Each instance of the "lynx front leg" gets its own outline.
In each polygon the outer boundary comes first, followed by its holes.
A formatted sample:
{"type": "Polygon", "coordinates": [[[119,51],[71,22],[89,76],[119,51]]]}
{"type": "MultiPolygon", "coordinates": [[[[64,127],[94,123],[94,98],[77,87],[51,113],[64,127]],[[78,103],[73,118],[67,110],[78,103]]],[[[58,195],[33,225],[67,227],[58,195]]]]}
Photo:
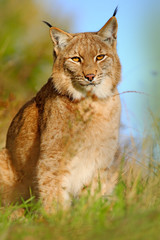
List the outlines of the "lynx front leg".
{"type": "Polygon", "coordinates": [[[40,158],[37,168],[37,180],[36,178],[37,184],[36,195],[40,200],[46,212],[50,213],[54,212],[57,208],[61,206],[64,207],[68,206],[69,200],[69,195],[66,190],[66,189],[62,187],[62,176],[64,176],[65,172],[61,168],[61,172],[58,167],[58,163],[55,164],[53,158],[44,159],[40,158]]]}
{"type": "Polygon", "coordinates": [[[38,163],[37,170],[36,183],[37,185],[35,190],[36,192],[36,194],[40,201],[41,201],[44,208],[47,212],[50,212],[52,207],[53,201],[53,200],[57,198],[57,177],[55,172],[52,168],[54,167],[50,166],[51,164],[51,160],[49,159],[45,160],[47,159],[40,158],[38,163]]]}

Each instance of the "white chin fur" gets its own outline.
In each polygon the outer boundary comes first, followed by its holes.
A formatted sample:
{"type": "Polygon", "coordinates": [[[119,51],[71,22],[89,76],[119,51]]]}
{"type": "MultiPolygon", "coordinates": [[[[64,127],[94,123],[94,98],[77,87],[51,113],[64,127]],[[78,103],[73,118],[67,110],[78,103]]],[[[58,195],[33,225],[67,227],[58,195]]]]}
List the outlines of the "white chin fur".
{"type": "Polygon", "coordinates": [[[84,87],[80,89],[76,89],[70,82],[71,81],[67,79],[63,76],[61,79],[63,79],[63,81],[61,80],[61,81],[57,83],[56,80],[54,83],[57,90],[60,94],[66,92],[67,95],[74,100],[81,100],[81,99],[86,97],[88,92],[92,95],[92,94],[97,97],[101,99],[107,98],[108,97],[112,95],[112,90],[111,92],[112,86],[112,82],[111,78],[107,77],[101,80],[100,84],[93,86],[94,85],[84,86],[84,87]]]}
{"type": "Polygon", "coordinates": [[[91,91],[91,93],[101,99],[108,97],[112,95],[112,90],[111,92],[112,87],[112,83],[110,78],[108,78],[103,80],[102,79],[101,83],[95,86],[88,86],[87,88],[87,91],[91,91]],[[91,87],[91,89],[88,88],[89,87],[91,87]]]}
{"type": "Polygon", "coordinates": [[[80,100],[80,99],[85,97],[87,94],[87,92],[89,92],[99,98],[102,99],[106,98],[112,95],[112,90],[111,92],[112,86],[112,82],[110,78],[107,78],[103,80],[102,81],[100,84],[93,86],[94,85],[84,86],[84,92],[82,92],[72,88],[73,89],[69,89],[72,91],[69,91],[70,94],[74,100],[80,100]]]}
{"type": "Polygon", "coordinates": [[[85,97],[86,95],[83,93],[75,89],[73,90],[75,91],[69,92],[69,97],[72,97],[74,101],[75,100],[79,100],[85,97]]]}

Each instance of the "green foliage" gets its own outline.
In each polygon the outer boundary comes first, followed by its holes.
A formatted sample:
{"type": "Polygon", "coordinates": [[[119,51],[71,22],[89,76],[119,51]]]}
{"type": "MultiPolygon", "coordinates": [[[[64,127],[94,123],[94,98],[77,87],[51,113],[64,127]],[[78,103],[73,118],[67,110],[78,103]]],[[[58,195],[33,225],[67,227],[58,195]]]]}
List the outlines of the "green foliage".
{"type": "MultiPolygon", "coordinates": [[[[23,3],[16,0],[0,0],[1,17],[0,26],[1,31],[0,44],[0,121],[0,148],[4,146],[5,142],[5,137],[9,123],[20,107],[27,100],[34,96],[44,83],[46,83],[51,74],[52,70],[53,58],[52,54],[53,48],[49,35],[49,29],[41,20],[49,20],[51,17],[43,10],[41,5],[37,5],[31,0],[23,0],[23,3]]],[[[61,20],[54,14],[51,23],[54,19],[54,25],[60,25],[61,20]]],[[[67,26],[67,21],[64,22],[67,26]]]]}
{"type": "Polygon", "coordinates": [[[68,240],[77,239],[89,240],[92,239],[109,239],[113,240],[115,239],[142,240],[159,239],[160,215],[160,210],[159,206],[160,198],[159,184],[160,180],[159,176],[148,179],[137,174],[137,170],[132,166],[132,173],[128,172],[126,175],[120,176],[120,180],[112,196],[113,197],[100,198],[98,192],[93,197],[89,193],[79,199],[75,199],[72,206],[67,210],[58,209],[54,214],[48,215],[42,210],[40,203],[35,203],[33,197],[27,201],[23,201],[21,205],[7,207],[0,209],[0,239],[12,240],[23,239],[70,239],[68,240]],[[150,201],[153,197],[155,201],[150,201]],[[130,181],[128,186],[128,179],[130,181]]]}
{"type": "Polygon", "coordinates": [[[52,45],[50,40],[49,42],[49,36],[48,31],[46,35],[46,28],[41,21],[40,14],[41,16],[41,11],[30,1],[23,0],[23,4],[19,4],[19,1],[6,0],[1,2],[1,9],[3,9],[0,22],[1,32],[0,47],[1,45],[0,54],[1,65],[0,70],[0,86],[3,91],[1,96],[7,97],[10,92],[12,92],[20,97],[26,97],[29,93],[33,93],[36,89],[38,87],[47,80],[51,72],[52,54],[52,45]]]}

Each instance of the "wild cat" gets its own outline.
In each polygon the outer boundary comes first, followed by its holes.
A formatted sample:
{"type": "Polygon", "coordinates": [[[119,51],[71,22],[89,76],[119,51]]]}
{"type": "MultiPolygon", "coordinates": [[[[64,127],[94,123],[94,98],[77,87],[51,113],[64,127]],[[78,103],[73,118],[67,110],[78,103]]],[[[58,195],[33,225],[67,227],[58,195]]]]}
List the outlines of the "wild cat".
{"type": "Polygon", "coordinates": [[[117,88],[121,75],[121,64],[116,50],[117,40],[117,31],[118,27],[115,10],[114,14],[98,32],[89,32],[72,34],[65,32],[58,28],[54,27],[47,23],[50,27],[50,35],[54,45],[54,55],[55,59],[51,76],[48,81],[35,96],[22,107],[14,118],[7,133],[6,146],[0,153],[0,177],[1,199],[3,204],[7,204],[18,201],[22,197],[26,200],[30,195],[30,188],[35,196],[42,201],[44,207],[47,211],[51,211],[53,202],[57,202],[63,204],[71,202],[71,197],[78,197],[86,186],[91,186],[92,193],[100,180],[101,188],[102,194],[108,194],[112,191],[115,180],[114,176],[109,175],[115,156],[118,146],[121,106],[117,88]]]}

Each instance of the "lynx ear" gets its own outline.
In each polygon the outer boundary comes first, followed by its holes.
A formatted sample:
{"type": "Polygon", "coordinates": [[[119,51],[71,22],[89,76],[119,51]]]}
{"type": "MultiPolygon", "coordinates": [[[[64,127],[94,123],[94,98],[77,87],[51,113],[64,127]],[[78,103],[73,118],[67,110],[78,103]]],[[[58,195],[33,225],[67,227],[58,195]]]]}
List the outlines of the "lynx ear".
{"type": "Polygon", "coordinates": [[[111,46],[115,46],[116,44],[117,35],[118,25],[117,20],[115,16],[111,17],[105,25],[98,31],[98,35],[106,42],[110,44],[111,46]]]}
{"type": "Polygon", "coordinates": [[[50,30],[50,35],[52,40],[55,45],[55,47],[64,48],[73,37],[69,33],[65,32],[62,30],[55,27],[51,27],[50,30]]]}

